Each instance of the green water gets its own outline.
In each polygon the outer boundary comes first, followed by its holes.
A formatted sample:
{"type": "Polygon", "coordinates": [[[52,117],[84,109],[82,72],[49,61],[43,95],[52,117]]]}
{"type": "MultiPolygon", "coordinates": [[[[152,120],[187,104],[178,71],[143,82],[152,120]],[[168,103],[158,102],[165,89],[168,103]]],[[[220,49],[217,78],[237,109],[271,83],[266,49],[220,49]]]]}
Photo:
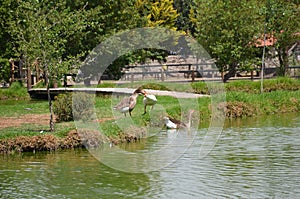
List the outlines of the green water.
{"type": "MultiPolygon", "coordinates": [[[[219,139],[213,149],[206,157],[200,158],[198,154],[205,134],[205,129],[201,129],[194,138],[192,143],[184,153],[170,164],[154,171],[139,173],[126,172],[118,170],[118,165],[107,166],[99,161],[99,158],[87,150],[71,150],[52,153],[26,153],[19,155],[8,156],[0,155],[0,199],[17,198],[300,198],[300,114],[294,114],[284,115],[272,116],[232,121],[227,122],[219,139]]],[[[168,132],[162,132],[144,142],[129,145],[125,145],[120,148],[134,154],[135,152],[146,153],[155,149],[164,149],[162,144],[179,135],[168,132]]],[[[111,163],[130,165],[134,159],[120,159],[111,163]]],[[[178,148],[174,148],[174,151],[170,150],[161,151],[162,156],[173,156],[178,148]]],[[[137,169],[140,166],[146,167],[149,161],[142,165],[136,164],[137,169]]]]}

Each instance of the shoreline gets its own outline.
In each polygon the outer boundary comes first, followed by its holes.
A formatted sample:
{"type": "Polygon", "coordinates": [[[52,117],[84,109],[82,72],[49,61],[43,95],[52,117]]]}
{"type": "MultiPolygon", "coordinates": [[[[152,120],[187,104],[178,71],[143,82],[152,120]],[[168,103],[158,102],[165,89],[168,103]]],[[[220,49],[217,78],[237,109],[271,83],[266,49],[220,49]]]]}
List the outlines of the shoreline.
{"type": "MultiPolygon", "coordinates": [[[[238,82],[231,84],[227,84],[227,88],[226,95],[226,102],[220,102],[216,108],[223,114],[225,114],[225,118],[233,121],[237,118],[248,118],[259,116],[286,113],[300,112],[300,85],[299,80],[283,79],[278,79],[267,82],[266,81],[265,92],[261,94],[257,93],[259,88],[257,82],[238,82]]],[[[80,134],[85,132],[77,132],[73,127],[65,130],[63,136],[58,136],[53,133],[29,135],[20,135],[24,133],[21,128],[19,132],[18,126],[15,123],[16,131],[17,137],[0,139],[0,153],[6,154],[9,153],[31,151],[31,152],[42,151],[53,151],[63,149],[84,147],[90,145],[94,148],[105,141],[111,142],[115,144],[127,142],[135,142],[143,137],[143,130],[132,129],[127,132],[120,132],[116,135],[109,137],[105,140],[92,134],[87,136],[92,140],[83,140],[80,138],[80,134]]],[[[211,119],[211,111],[212,107],[210,107],[209,98],[204,97],[200,97],[198,103],[202,105],[200,113],[201,123],[209,122],[211,119]]],[[[24,111],[24,102],[16,109],[15,104],[8,107],[4,106],[2,108],[4,120],[6,116],[6,112],[16,113],[17,110],[21,113],[29,114],[26,104],[25,107],[26,113],[24,111]]],[[[177,108],[176,106],[172,106],[172,102],[170,105],[170,97],[166,98],[163,105],[172,110],[177,108]]],[[[194,89],[194,93],[200,93],[204,88],[200,85],[195,85],[194,89]]],[[[39,114],[37,118],[31,118],[41,123],[42,119],[39,114]]],[[[110,124],[105,127],[110,130],[114,130],[110,124]]],[[[30,123],[26,125],[32,124],[30,119],[25,117],[25,120],[30,123]]],[[[101,101],[101,103],[106,103],[111,105],[111,101],[101,101]]],[[[174,111],[174,115],[180,115],[180,111],[174,111]]],[[[44,113],[46,109],[38,107],[44,113]]],[[[33,105],[31,108],[35,108],[33,105]]]]}
{"type": "MultiPolygon", "coordinates": [[[[96,132],[79,132],[75,129],[70,131],[66,137],[61,138],[51,134],[47,134],[31,136],[18,136],[14,138],[0,139],[0,154],[10,154],[26,152],[33,152],[33,153],[37,152],[46,151],[50,152],[53,151],[57,151],[66,149],[87,148],[96,148],[100,146],[105,143],[105,139],[102,139],[100,135],[99,137],[96,132]]],[[[123,143],[130,143],[135,142],[143,138],[143,131],[139,134],[128,134],[120,135],[114,138],[109,138],[108,142],[113,143],[111,144],[117,145],[123,143]]]]}
{"type": "MultiPolygon", "coordinates": [[[[126,143],[133,143],[145,138],[145,132],[142,127],[138,132],[136,128],[132,133],[124,132],[116,136],[106,137],[99,135],[99,132],[88,131],[72,129],[68,133],[65,137],[59,137],[49,133],[40,135],[28,136],[23,135],[12,138],[8,138],[0,139],[0,154],[8,154],[8,155],[17,153],[30,152],[34,153],[39,152],[53,152],[61,150],[83,148],[87,149],[90,148],[96,148],[100,146],[105,143],[110,143],[116,145],[126,143]]],[[[255,118],[255,116],[231,118],[227,116],[226,119],[230,121],[244,118],[245,119],[251,118],[255,118]]],[[[279,114],[287,114],[300,113],[297,111],[285,112],[283,111],[279,114]]],[[[263,115],[259,115],[259,117],[265,117],[271,114],[265,114],[263,115]]]]}

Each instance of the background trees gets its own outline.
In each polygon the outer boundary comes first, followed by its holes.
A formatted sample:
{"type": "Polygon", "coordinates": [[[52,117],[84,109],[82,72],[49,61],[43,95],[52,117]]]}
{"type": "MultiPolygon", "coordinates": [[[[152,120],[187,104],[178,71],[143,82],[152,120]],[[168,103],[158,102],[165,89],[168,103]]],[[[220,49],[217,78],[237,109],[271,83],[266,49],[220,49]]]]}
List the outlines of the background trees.
{"type": "MultiPolygon", "coordinates": [[[[27,0],[23,1],[1,0],[0,5],[0,81],[8,81],[10,68],[8,63],[8,59],[22,56],[26,61],[27,66],[33,68],[32,64],[38,60],[42,71],[47,66],[51,77],[59,77],[64,73],[76,67],[76,61],[84,59],[92,49],[107,38],[121,31],[142,27],[163,27],[184,32],[191,35],[197,39],[216,61],[220,70],[228,72],[225,76],[225,81],[241,70],[247,70],[255,65],[259,65],[262,50],[254,47],[255,39],[263,37],[264,25],[267,17],[267,32],[276,38],[275,48],[280,62],[279,74],[284,75],[288,64],[289,49],[299,37],[299,20],[299,1],[266,0],[262,1],[256,0],[217,0],[164,0],[160,1],[152,0],[83,0],[61,0],[53,1],[27,0]]],[[[137,62],[142,63],[149,59],[164,60],[169,53],[159,49],[143,49],[135,52],[129,52],[109,66],[106,72],[109,77],[119,79],[123,67],[128,64],[137,62]]]]}
{"type": "Polygon", "coordinates": [[[271,0],[266,0],[266,8],[265,12],[266,18],[267,33],[276,39],[276,42],[274,46],[278,56],[279,64],[278,71],[277,71],[279,75],[283,76],[286,74],[287,68],[289,65],[289,50],[295,42],[300,40],[300,6],[299,1],[293,1],[271,0]]]}
{"type": "Polygon", "coordinates": [[[227,71],[224,81],[235,75],[238,70],[246,70],[253,65],[262,65],[258,62],[262,52],[253,45],[258,38],[262,38],[264,33],[264,26],[267,17],[267,34],[272,36],[277,39],[275,46],[280,63],[280,71],[279,75],[285,75],[285,70],[288,64],[288,57],[287,50],[300,37],[294,34],[299,32],[299,5],[299,1],[264,0],[266,1],[250,0],[226,0],[222,1],[208,0],[194,0],[193,8],[191,14],[191,20],[195,27],[195,36],[215,60],[218,67],[221,71],[227,71]]]}
{"type": "Polygon", "coordinates": [[[260,14],[262,4],[255,0],[230,0],[226,1],[204,0],[194,0],[193,11],[191,17],[192,22],[195,26],[195,35],[198,40],[216,61],[216,64],[220,71],[227,71],[223,81],[227,81],[230,77],[234,76],[239,69],[245,67],[250,63],[257,63],[254,45],[250,45],[253,40],[255,35],[259,34],[263,29],[262,17],[260,14]]]}

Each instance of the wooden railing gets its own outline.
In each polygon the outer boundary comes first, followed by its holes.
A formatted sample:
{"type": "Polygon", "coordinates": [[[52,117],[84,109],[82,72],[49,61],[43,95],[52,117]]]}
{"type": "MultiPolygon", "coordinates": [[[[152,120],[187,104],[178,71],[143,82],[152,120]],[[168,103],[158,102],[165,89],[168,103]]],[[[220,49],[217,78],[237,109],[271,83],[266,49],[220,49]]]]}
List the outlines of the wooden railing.
{"type": "Polygon", "coordinates": [[[138,79],[144,79],[150,76],[151,77],[155,79],[163,81],[167,79],[169,77],[175,77],[179,78],[179,76],[183,76],[180,78],[190,78],[193,82],[197,77],[201,78],[202,77],[210,77],[215,78],[213,77],[221,76],[221,74],[217,69],[213,69],[213,63],[198,63],[192,64],[188,63],[190,64],[169,64],[149,65],[145,65],[129,66],[125,67],[125,69],[124,74],[122,79],[125,80],[129,80],[132,82],[138,79]],[[142,71],[135,71],[131,70],[132,68],[139,69],[144,70],[142,71]],[[149,71],[148,68],[154,69],[153,71],[149,71]]]}

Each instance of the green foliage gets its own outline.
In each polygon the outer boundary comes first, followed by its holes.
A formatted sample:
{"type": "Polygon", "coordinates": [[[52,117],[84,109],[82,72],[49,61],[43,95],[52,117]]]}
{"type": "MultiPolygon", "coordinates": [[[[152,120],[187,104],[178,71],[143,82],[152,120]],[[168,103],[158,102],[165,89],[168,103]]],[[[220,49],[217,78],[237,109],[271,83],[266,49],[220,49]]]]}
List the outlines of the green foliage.
{"type": "Polygon", "coordinates": [[[9,88],[1,89],[0,90],[0,100],[15,99],[13,100],[24,99],[28,99],[29,97],[27,90],[22,84],[23,83],[17,82],[13,82],[11,86],[9,88]]]}
{"type": "Polygon", "coordinates": [[[276,90],[278,91],[269,92],[261,94],[256,94],[245,92],[226,92],[227,103],[225,111],[230,117],[251,116],[266,114],[270,114],[292,112],[298,112],[300,107],[300,94],[299,90],[294,91],[276,90]]]}
{"type": "Polygon", "coordinates": [[[73,116],[74,120],[79,120],[86,121],[95,119],[96,116],[94,114],[94,95],[92,94],[81,92],[74,92],[72,95],[72,106],[73,116]]]}
{"type": "Polygon", "coordinates": [[[267,33],[268,35],[272,35],[277,40],[274,46],[277,52],[280,65],[278,71],[278,75],[285,76],[287,68],[289,65],[289,53],[287,49],[292,48],[290,47],[296,43],[300,39],[300,35],[298,34],[299,30],[300,22],[299,20],[300,16],[299,5],[299,1],[291,1],[271,0],[267,0],[265,12],[266,17],[267,33]]]}
{"type": "Polygon", "coordinates": [[[193,33],[193,29],[192,24],[189,18],[189,15],[191,7],[193,0],[174,0],[174,7],[177,11],[178,15],[176,22],[176,26],[178,30],[182,30],[187,32],[190,31],[193,33]]]}
{"type": "Polygon", "coordinates": [[[59,95],[55,97],[55,101],[53,103],[53,111],[56,116],[56,120],[59,122],[77,120],[81,120],[85,121],[90,120],[94,118],[93,113],[94,109],[94,103],[92,95],[79,92],[74,93],[60,94],[59,95]]]}
{"type": "Polygon", "coordinates": [[[10,74],[10,68],[9,61],[8,59],[4,59],[0,57],[0,83],[6,82],[7,83],[9,82],[10,74]]]}
{"type": "MultiPolygon", "coordinates": [[[[111,0],[89,1],[64,1],[54,2],[49,0],[41,1],[19,1],[3,0],[0,6],[0,80],[8,81],[9,69],[6,60],[12,57],[22,57],[26,59],[26,64],[34,70],[32,63],[38,59],[40,69],[44,71],[48,70],[50,79],[60,78],[63,73],[76,71],[80,62],[95,46],[118,32],[144,26],[157,27],[165,27],[172,30],[179,29],[192,34],[217,61],[217,66],[222,70],[227,71],[239,69],[247,70],[260,65],[256,57],[261,58],[261,50],[256,48],[249,44],[262,36],[264,23],[267,16],[267,33],[275,36],[277,40],[275,47],[279,57],[280,67],[279,71],[285,74],[288,63],[287,50],[299,37],[295,32],[299,32],[299,1],[266,0],[262,1],[255,0],[245,1],[185,0],[165,0],[161,1],[147,0],[111,0]]],[[[149,59],[164,61],[167,55],[166,51],[155,49],[142,49],[136,52],[126,52],[124,56],[117,60],[107,68],[107,74],[112,78],[118,78],[122,75],[121,70],[126,64],[139,62],[143,63],[149,59]]],[[[156,35],[163,42],[167,41],[160,35],[156,35]]],[[[132,38],[138,40],[142,38],[132,38]]]]}
{"type": "Polygon", "coordinates": [[[196,83],[192,83],[191,85],[193,89],[193,92],[200,94],[209,94],[208,87],[207,89],[207,84],[204,82],[194,82],[196,83]]]}
{"type": "Polygon", "coordinates": [[[79,52],[75,55],[69,55],[66,50],[67,46],[66,45],[68,40],[76,33],[81,31],[83,26],[81,19],[81,11],[71,12],[66,6],[66,2],[58,2],[54,4],[53,1],[19,1],[12,13],[12,19],[8,22],[10,33],[16,40],[15,45],[18,46],[17,50],[20,57],[24,58],[29,68],[32,63],[37,61],[41,70],[43,70],[43,73],[48,75],[49,79],[60,79],[64,73],[66,73],[76,67],[77,54],[81,54],[79,52]]]}
{"type": "Polygon", "coordinates": [[[152,83],[146,83],[148,84],[144,84],[140,87],[143,89],[147,89],[160,90],[170,90],[169,88],[162,84],[152,83]]]}
{"type": "MultiPolygon", "coordinates": [[[[285,77],[278,77],[280,78],[272,79],[268,79],[264,80],[264,92],[278,91],[280,90],[293,91],[300,90],[300,82],[298,79],[294,79],[285,77]]],[[[260,93],[260,86],[261,82],[259,81],[248,81],[242,80],[244,81],[235,81],[229,82],[225,84],[226,91],[234,91],[250,93],[260,93]]]]}
{"type": "Polygon", "coordinates": [[[206,1],[202,0],[194,0],[193,8],[190,16],[196,31],[195,34],[199,42],[209,53],[216,61],[217,66],[220,71],[229,71],[228,76],[225,76],[225,81],[235,74],[236,70],[241,66],[248,62],[252,63],[256,63],[256,50],[253,45],[249,45],[253,40],[255,36],[263,30],[262,25],[264,23],[258,23],[264,18],[259,14],[261,3],[255,0],[247,1],[249,0],[237,1],[218,1],[210,0],[206,1]]]}
{"type": "MultiPolygon", "coordinates": [[[[79,100],[78,107],[72,108],[78,111],[78,115],[84,115],[87,119],[94,119],[93,115],[86,117],[89,113],[96,111],[98,121],[101,122],[101,130],[106,136],[117,139],[121,136],[125,140],[129,139],[125,134],[135,134],[140,131],[145,132],[146,125],[153,125],[154,121],[158,131],[163,127],[160,119],[161,111],[165,112],[171,116],[180,119],[181,115],[181,105],[190,102],[189,100],[185,101],[180,101],[176,98],[167,96],[157,96],[158,100],[158,106],[153,108],[153,112],[149,112],[145,115],[141,116],[143,107],[142,102],[142,98],[138,98],[138,103],[133,113],[133,118],[125,117],[121,114],[120,118],[114,118],[112,114],[112,98],[108,97],[96,97],[95,102],[95,106],[93,103],[94,97],[84,93],[78,93],[77,97],[69,94],[67,96],[60,96],[59,105],[63,110],[67,104],[70,109],[72,101],[79,100]],[[128,125],[129,120],[137,126],[128,125]],[[97,109],[89,109],[94,107],[97,109]]],[[[251,92],[243,88],[239,91],[226,91],[226,103],[220,103],[217,108],[223,110],[228,118],[247,117],[251,117],[266,114],[274,114],[300,111],[300,90],[290,91],[278,90],[261,94],[251,92]]],[[[32,114],[48,113],[47,105],[47,101],[32,101],[28,100],[12,101],[6,100],[1,102],[0,111],[1,117],[16,117],[21,115],[32,114]]],[[[19,127],[9,127],[4,129],[0,129],[0,139],[22,136],[31,136],[40,135],[40,131],[49,128],[45,125],[31,124],[24,124],[19,127]]],[[[201,126],[208,127],[211,119],[211,98],[199,98],[197,103],[199,107],[200,113],[201,126]]],[[[68,139],[68,132],[76,127],[73,122],[61,122],[56,125],[56,131],[54,135],[68,139]]],[[[299,80],[283,78],[279,78],[274,80],[267,80],[275,87],[281,84],[289,87],[291,85],[295,86],[299,85],[299,80]]],[[[230,88],[250,85],[256,82],[244,81],[242,82],[234,81],[230,88]]],[[[88,121],[83,119],[83,124],[89,125],[88,121]]],[[[13,85],[14,89],[19,87],[19,85],[13,85]]],[[[196,109],[195,104],[190,104],[196,109]]],[[[43,132],[48,136],[48,132],[43,132]]],[[[79,137],[75,137],[77,141],[79,137]]],[[[231,82],[225,85],[231,84],[231,82]]]]}
{"type": "Polygon", "coordinates": [[[114,83],[110,83],[106,82],[104,83],[99,84],[98,83],[97,88],[115,88],[116,86],[116,84],[114,83]]]}
{"type": "Polygon", "coordinates": [[[159,26],[164,27],[175,30],[175,23],[178,16],[177,10],[173,8],[173,4],[174,4],[173,0],[164,0],[160,1],[146,0],[137,0],[135,6],[138,11],[139,9],[139,13],[147,19],[146,26],[149,27],[155,27],[159,26]]]}
{"type": "Polygon", "coordinates": [[[59,95],[55,97],[55,101],[53,103],[53,111],[56,116],[56,120],[59,122],[67,121],[71,121],[73,120],[72,105],[72,95],[70,94],[59,94],[59,95]]]}

